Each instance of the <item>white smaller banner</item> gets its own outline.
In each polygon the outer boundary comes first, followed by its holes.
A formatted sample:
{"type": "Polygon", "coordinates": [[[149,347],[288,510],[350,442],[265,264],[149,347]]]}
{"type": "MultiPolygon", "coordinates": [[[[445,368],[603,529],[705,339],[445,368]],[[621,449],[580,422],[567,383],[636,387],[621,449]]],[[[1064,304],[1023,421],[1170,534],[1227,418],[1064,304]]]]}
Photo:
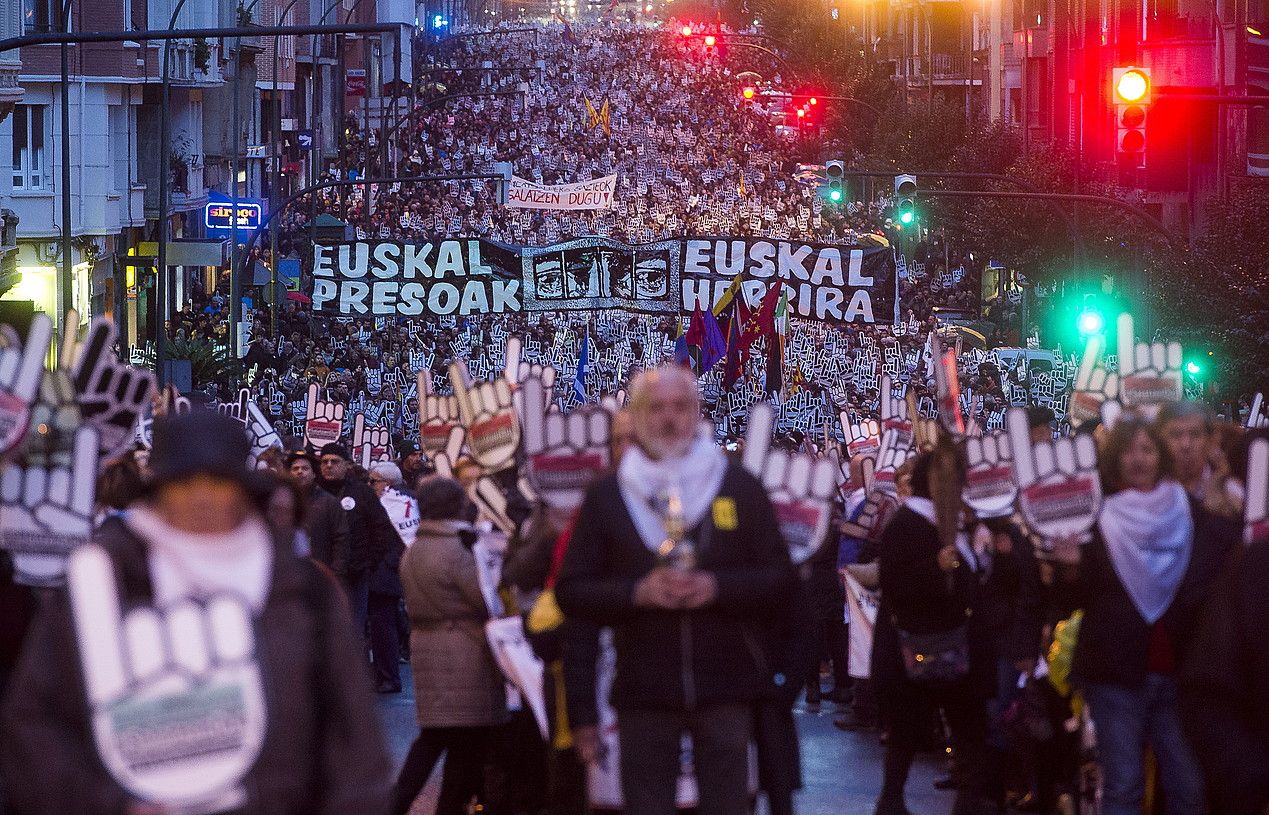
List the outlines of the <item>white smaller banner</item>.
{"type": "Polygon", "coordinates": [[[549,739],[544,687],[544,667],[533,651],[525,636],[522,617],[516,616],[491,619],[485,625],[487,639],[498,666],[508,681],[518,689],[531,710],[544,741],[549,739]]]}
{"type": "Polygon", "coordinates": [[[848,627],[848,662],[850,675],[854,678],[866,679],[870,677],[871,656],[873,637],[880,599],[879,593],[863,587],[853,575],[846,573],[844,579],[850,623],[848,627]]]}
{"type": "Polygon", "coordinates": [[[550,186],[513,176],[509,185],[507,207],[513,209],[565,210],[570,211],[608,210],[613,207],[617,178],[615,174],[585,182],[550,186]]]}

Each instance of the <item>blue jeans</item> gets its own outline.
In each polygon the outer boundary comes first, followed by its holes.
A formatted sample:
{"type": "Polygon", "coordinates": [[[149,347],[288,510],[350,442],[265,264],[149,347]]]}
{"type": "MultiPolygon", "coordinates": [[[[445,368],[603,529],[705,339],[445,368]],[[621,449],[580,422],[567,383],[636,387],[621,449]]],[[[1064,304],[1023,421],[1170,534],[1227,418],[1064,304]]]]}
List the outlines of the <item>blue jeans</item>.
{"type": "Polygon", "coordinates": [[[1144,753],[1147,743],[1156,756],[1169,815],[1201,815],[1205,810],[1202,776],[1197,760],[1184,738],[1179,713],[1176,680],[1170,675],[1150,673],[1142,685],[1134,688],[1110,684],[1086,683],[1083,689],[1095,727],[1103,779],[1103,815],[1140,815],[1145,789],[1144,753]]]}

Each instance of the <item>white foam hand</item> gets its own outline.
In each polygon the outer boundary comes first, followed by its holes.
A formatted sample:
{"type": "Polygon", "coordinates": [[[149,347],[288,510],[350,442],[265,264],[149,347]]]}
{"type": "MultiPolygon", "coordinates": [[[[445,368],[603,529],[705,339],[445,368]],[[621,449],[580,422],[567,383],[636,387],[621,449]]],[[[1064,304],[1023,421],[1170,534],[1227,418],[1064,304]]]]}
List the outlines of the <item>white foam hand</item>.
{"type": "Polygon", "coordinates": [[[883,431],[881,445],[877,456],[873,487],[877,490],[893,495],[897,493],[895,479],[897,469],[916,453],[913,436],[910,430],[906,431],[898,427],[892,427],[883,431]]]}
{"type": "Polygon", "coordinates": [[[564,414],[549,410],[549,392],[540,376],[530,374],[517,391],[529,482],[537,496],[553,507],[572,509],[580,505],[587,486],[599,474],[608,468],[610,461],[611,413],[597,405],[587,405],[564,414]]]}
{"type": "Polygon", "coordinates": [[[508,503],[506,494],[490,476],[482,475],[468,489],[469,497],[484,516],[498,529],[509,537],[515,534],[515,525],[508,515],[508,503]]]}
{"type": "Polygon", "coordinates": [[[418,389],[420,404],[419,429],[420,447],[429,458],[445,451],[453,428],[459,425],[459,417],[457,399],[453,396],[442,396],[434,393],[431,370],[425,368],[417,374],[418,389]]]}
{"type": "Polygon", "coordinates": [[[626,403],[627,393],[624,388],[620,388],[614,393],[606,395],[601,398],[601,405],[611,413],[615,413],[624,408],[626,403]]]}
{"type": "Polygon", "coordinates": [[[390,462],[394,459],[391,443],[391,432],[385,425],[365,426],[363,414],[357,413],[354,418],[352,455],[367,471],[372,464],[385,461],[390,462]]]}
{"type": "Polygon", "coordinates": [[[1094,440],[1087,434],[1031,443],[1029,425],[1024,408],[1011,408],[1006,415],[1006,430],[1009,440],[1018,494],[1018,508],[1032,532],[1051,547],[1061,541],[1081,538],[1089,532],[1101,508],[1102,492],[1097,465],[1097,450],[1094,440]]]}
{"type": "Polygon", "coordinates": [[[872,460],[864,460],[864,478],[867,490],[867,497],[855,519],[843,521],[840,528],[841,532],[850,537],[873,542],[879,540],[882,532],[899,505],[896,496],[881,489],[873,489],[874,479],[872,460]]]}
{"type": "Polygon", "coordinates": [[[1118,361],[1122,401],[1129,406],[1147,406],[1182,400],[1183,390],[1181,370],[1183,353],[1180,343],[1156,343],[1135,342],[1133,317],[1126,313],[1120,315],[1117,326],[1118,336],[1118,361]]]}
{"type": "Polygon", "coordinates": [[[798,565],[809,559],[824,544],[832,508],[832,501],[838,492],[840,471],[830,460],[803,453],[789,453],[772,446],[772,434],[775,424],[775,411],[769,403],[759,402],[750,409],[742,459],[743,467],[761,481],[768,492],[793,562],[798,565]]]}
{"type": "Polygon", "coordinates": [[[965,441],[968,466],[962,496],[965,503],[981,518],[994,518],[1008,516],[1012,510],[1017,494],[1012,465],[1012,452],[1009,439],[1005,433],[995,432],[987,435],[967,437],[965,441]]]}
{"type": "Polygon", "coordinates": [[[341,403],[327,401],[320,399],[320,387],[315,383],[310,383],[308,390],[306,408],[306,419],[304,429],[305,444],[319,452],[327,444],[338,442],[342,434],[345,406],[341,403]]]}
{"type": "Polygon", "coordinates": [[[13,557],[16,581],[27,585],[48,586],[60,584],[64,577],[68,553],[89,540],[92,530],[99,447],[99,432],[95,426],[84,423],[75,431],[69,458],[63,453],[52,456],[44,463],[7,463],[0,481],[0,543],[13,557]]]}
{"type": "Polygon", "coordinates": [[[68,588],[96,747],[104,766],[123,788],[137,799],[191,815],[225,811],[245,806],[246,795],[240,783],[255,761],[264,739],[266,720],[264,691],[257,663],[251,614],[240,598],[222,594],[202,603],[185,601],[164,610],[142,605],[122,614],[113,565],[100,545],[90,543],[75,550],[68,563],[68,588]]]}
{"type": "Polygon", "coordinates": [[[502,374],[514,391],[531,376],[538,376],[544,383],[548,392],[553,388],[557,374],[556,370],[553,366],[530,362],[522,359],[522,343],[518,336],[512,335],[507,338],[504,354],[505,366],[502,374]]]}
{"type": "Polygon", "coordinates": [[[104,317],[96,317],[90,325],[85,342],[78,348],[72,340],[78,320],[68,315],[66,332],[63,339],[62,368],[70,370],[82,418],[98,428],[103,457],[113,457],[125,451],[133,443],[135,427],[157,388],[153,372],[121,363],[113,352],[117,337],[117,329],[112,321],[104,317]]]}
{"type": "Polygon", "coordinates": [[[935,333],[932,337],[936,357],[935,372],[938,399],[938,414],[944,428],[955,437],[963,437],[966,433],[966,426],[960,405],[960,389],[957,366],[957,353],[951,349],[944,350],[935,333]]]}
{"type": "Polygon", "coordinates": [[[1269,439],[1258,438],[1253,440],[1249,447],[1245,502],[1244,507],[1244,542],[1248,545],[1262,545],[1269,544],[1269,439]]]}
{"type": "Polygon", "coordinates": [[[880,413],[883,431],[892,427],[897,427],[911,432],[911,418],[909,414],[909,406],[905,396],[894,396],[892,378],[888,375],[882,377],[879,397],[880,403],[880,413]]]}
{"type": "Polygon", "coordinates": [[[449,427],[443,447],[439,450],[431,454],[431,459],[438,474],[448,478],[454,478],[453,468],[459,457],[465,443],[466,435],[465,429],[460,424],[454,424],[449,427]]]}
{"type": "Polygon", "coordinates": [[[864,454],[874,454],[880,449],[880,426],[876,420],[868,418],[859,418],[854,416],[848,411],[840,411],[839,418],[847,448],[848,457],[852,459],[855,455],[864,454]]]}
{"type": "Polygon", "coordinates": [[[29,424],[31,407],[37,396],[44,371],[43,361],[52,337],[52,320],[46,315],[38,312],[33,318],[25,345],[19,347],[13,339],[0,349],[0,455],[8,454],[22,439],[29,424]]]}
{"type": "Polygon", "coordinates": [[[1120,393],[1120,381],[1119,374],[1108,371],[1101,362],[1105,347],[1105,337],[1099,334],[1089,338],[1076,375],[1068,413],[1069,422],[1075,426],[1100,418],[1102,403],[1118,400],[1120,393]]]}
{"type": "Polygon", "coordinates": [[[502,376],[491,382],[473,383],[464,363],[460,360],[450,364],[450,377],[458,403],[459,413],[467,432],[467,442],[472,457],[486,473],[494,473],[513,466],[520,439],[519,425],[516,419],[510,383],[502,376]]]}
{"type": "Polygon", "coordinates": [[[254,400],[249,400],[247,404],[247,417],[245,425],[251,445],[250,462],[252,466],[267,449],[285,449],[280,436],[269,419],[254,400]]]}
{"type": "Polygon", "coordinates": [[[1269,427],[1269,416],[1266,415],[1265,410],[1263,394],[1258,391],[1254,397],[1244,426],[1249,429],[1257,429],[1269,427]]]}

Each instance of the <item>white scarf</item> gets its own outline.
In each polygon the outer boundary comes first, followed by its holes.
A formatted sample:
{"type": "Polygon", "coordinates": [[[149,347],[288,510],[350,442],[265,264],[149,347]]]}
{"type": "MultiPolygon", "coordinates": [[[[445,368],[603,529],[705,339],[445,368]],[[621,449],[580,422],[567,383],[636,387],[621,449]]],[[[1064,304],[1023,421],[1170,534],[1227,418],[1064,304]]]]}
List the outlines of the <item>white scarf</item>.
{"type": "Polygon", "coordinates": [[[162,609],[184,600],[204,600],[221,593],[230,593],[241,597],[256,615],[262,610],[269,591],[274,557],[272,540],[263,522],[257,517],[250,517],[236,529],[222,534],[193,534],[173,528],[149,507],[135,506],[126,512],[125,523],[146,542],[155,606],[162,609]]]}
{"type": "Polygon", "coordinates": [[[1192,550],[1193,526],[1187,493],[1181,485],[1172,481],[1162,481],[1150,492],[1126,489],[1105,499],[1098,524],[1116,574],[1143,618],[1151,625],[1161,618],[1173,601],[1188,567],[1192,550]]]}
{"type": "Polygon", "coordinates": [[[630,517],[645,546],[655,552],[668,537],[660,512],[655,507],[661,503],[670,489],[677,489],[681,498],[686,528],[691,529],[705,516],[721,486],[727,464],[726,457],[709,436],[702,434],[697,436],[685,456],[652,461],[638,445],[632,445],[624,454],[617,472],[620,491],[630,517]]]}

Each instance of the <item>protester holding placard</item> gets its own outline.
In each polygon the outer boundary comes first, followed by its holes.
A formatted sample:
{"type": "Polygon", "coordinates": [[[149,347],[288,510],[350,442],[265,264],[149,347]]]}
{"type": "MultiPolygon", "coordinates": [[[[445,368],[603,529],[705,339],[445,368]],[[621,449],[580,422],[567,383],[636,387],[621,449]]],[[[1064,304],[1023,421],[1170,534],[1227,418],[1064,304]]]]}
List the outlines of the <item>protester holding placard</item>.
{"type": "Polygon", "coordinates": [[[1132,414],[1124,414],[1107,435],[1099,455],[1101,477],[1108,495],[1090,541],[1079,547],[1079,601],[1084,610],[1072,673],[1082,688],[1096,728],[1104,781],[1103,810],[1108,815],[1137,815],[1145,793],[1144,750],[1148,743],[1158,760],[1169,810],[1180,815],[1205,812],[1203,784],[1195,754],[1182,732],[1178,702],[1177,674],[1184,669],[1194,628],[1227,552],[1239,540],[1236,528],[1205,511],[1174,478],[1169,449],[1153,425],[1132,414]]]}
{"type": "Polygon", "coordinates": [[[103,527],[93,543],[71,557],[69,597],[53,597],[38,619],[4,707],[4,765],[23,768],[22,783],[9,787],[17,811],[63,815],[145,815],[174,811],[305,815],[321,811],[377,812],[386,804],[388,761],[359,660],[360,641],[326,577],[293,555],[291,539],[274,539],[250,501],[246,463],[249,446],[240,423],[218,413],[196,412],[155,420],[150,498],[103,527]]]}

